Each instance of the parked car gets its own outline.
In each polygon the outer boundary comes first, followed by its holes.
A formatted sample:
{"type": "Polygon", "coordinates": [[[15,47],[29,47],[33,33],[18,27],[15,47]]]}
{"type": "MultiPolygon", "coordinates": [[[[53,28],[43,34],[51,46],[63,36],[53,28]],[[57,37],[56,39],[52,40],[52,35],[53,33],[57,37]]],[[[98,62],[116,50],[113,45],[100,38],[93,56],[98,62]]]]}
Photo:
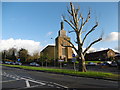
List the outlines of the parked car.
{"type": "Polygon", "coordinates": [[[15,65],[15,62],[11,62],[12,65],[15,65]]]}
{"type": "Polygon", "coordinates": [[[15,62],[15,65],[22,65],[22,63],[20,62],[15,62]]]}
{"type": "Polygon", "coordinates": [[[41,66],[35,62],[31,62],[33,63],[30,63],[31,66],[41,66]]]}
{"type": "Polygon", "coordinates": [[[112,62],[113,61],[104,61],[106,62],[99,64],[102,66],[110,66],[112,62]]]}
{"type": "Polygon", "coordinates": [[[96,66],[98,64],[91,62],[90,62],[86,65],[91,66],[96,66]]]}
{"type": "Polygon", "coordinates": [[[120,60],[116,60],[117,65],[118,69],[119,71],[120,69],[120,60]]]}
{"type": "Polygon", "coordinates": [[[116,65],[117,67],[117,65],[116,61],[111,61],[113,62],[109,65],[115,67],[116,65]]]}
{"type": "Polygon", "coordinates": [[[102,63],[99,65],[104,66],[108,65],[106,64],[108,63],[102,63]]]}
{"type": "Polygon", "coordinates": [[[1,64],[4,62],[0,61],[0,65],[1,64]]]}
{"type": "Polygon", "coordinates": [[[11,64],[13,63],[9,61],[5,61],[5,64],[11,64]]]}

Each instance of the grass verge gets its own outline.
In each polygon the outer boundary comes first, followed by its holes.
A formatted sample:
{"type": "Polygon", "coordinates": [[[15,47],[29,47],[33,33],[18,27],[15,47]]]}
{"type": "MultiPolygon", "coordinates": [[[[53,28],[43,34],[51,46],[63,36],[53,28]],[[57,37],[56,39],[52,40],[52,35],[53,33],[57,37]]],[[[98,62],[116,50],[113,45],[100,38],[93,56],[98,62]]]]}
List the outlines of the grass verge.
{"type": "Polygon", "coordinates": [[[120,75],[111,73],[101,72],[92,71],[82,72],[72,70],[66,69],[57,69],[49,68],[41,67],[27,66],[13,65],[1,64],[4,66],[15,67],[23,69],[32,70],[42,71],[55,73],[64,74],[72,75],[79,76],[88,77],[101,78],[105,79],[118,80],[118,78],[120,75]]]}

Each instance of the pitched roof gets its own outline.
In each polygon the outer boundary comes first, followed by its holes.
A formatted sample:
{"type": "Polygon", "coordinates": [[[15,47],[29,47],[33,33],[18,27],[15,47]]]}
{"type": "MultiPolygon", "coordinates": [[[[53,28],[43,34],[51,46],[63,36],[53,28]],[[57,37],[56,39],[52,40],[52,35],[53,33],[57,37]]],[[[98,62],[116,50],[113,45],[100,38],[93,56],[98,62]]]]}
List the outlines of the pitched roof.
{"type": "Polygon", "coordinates": [[[55,45],[49,45],[45,47],[41,52],[42,52],[49,47],[55,47],[55,45]]]}
{"type": "Polygon", "coordinates": [[[99,51],[88,53],[86,54],[93,54],[102,53],[106,53],[110,50],[112,50],[112,51],[114,50],[107,48],[109,49],[99,51]]]}

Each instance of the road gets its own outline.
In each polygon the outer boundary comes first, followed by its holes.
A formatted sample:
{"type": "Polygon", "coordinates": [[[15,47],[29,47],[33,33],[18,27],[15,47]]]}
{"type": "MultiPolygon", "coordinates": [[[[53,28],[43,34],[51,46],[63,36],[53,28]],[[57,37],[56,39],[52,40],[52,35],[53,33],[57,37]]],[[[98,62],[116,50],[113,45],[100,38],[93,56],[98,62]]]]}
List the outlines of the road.
{"type": "Polygon", "coordinates": [[[42,89],[51,89],[51,90],[56,88],[57,89],[68,90],[68,88],[73,88],[70,90],[77,90],[79,88],[104,88],[102,89],[107,88],[116,88],[113,90],[119,90],[117,89],[118,87],[118,82],[116,81],[105,80],[99,79],[88,78],[80,77],[71,76],[58,74],[49,73],[34,71],[27,70],[16,68],[12,68],[3,66],[2,68],[2,72],[0,74],[2,77],[2,82],[1,81],[0,83],[2,83],[2,89],[2,90],[6,89],[19,90],[38,88],[41,90],[42,89]]]}

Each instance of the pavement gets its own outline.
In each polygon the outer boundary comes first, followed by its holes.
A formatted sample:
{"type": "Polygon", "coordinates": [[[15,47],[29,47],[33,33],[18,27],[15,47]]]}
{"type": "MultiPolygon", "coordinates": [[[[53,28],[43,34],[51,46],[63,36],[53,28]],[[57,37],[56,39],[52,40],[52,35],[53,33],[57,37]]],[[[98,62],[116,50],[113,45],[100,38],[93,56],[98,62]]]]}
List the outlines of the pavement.
{"type": "Polygon", "coordinates": [[[16,68],[12,68],[3,66],[2,68],[2,72],[0,74],[1,78],[2,76],[2,81],[0,83],[2,83],[2,90],[6,89],[9,90],[17,90],[21,89],[19,90],[30,89],[41,89],[39,90],[43,89],[45,90],[49,89],[54,90],[52,89],[68,90],[68,89],[72,90],[76,90],[80,88],[100,88],[104,89],[109,88],[109,89],[114,88],[114,90],[118,90],[119,84],[118,86],[118,81],[113,81],[97,79],[89,78],[79,77],[57,74],[49,73],[34,71],[30,71],[22,69],[16,68]]]}

